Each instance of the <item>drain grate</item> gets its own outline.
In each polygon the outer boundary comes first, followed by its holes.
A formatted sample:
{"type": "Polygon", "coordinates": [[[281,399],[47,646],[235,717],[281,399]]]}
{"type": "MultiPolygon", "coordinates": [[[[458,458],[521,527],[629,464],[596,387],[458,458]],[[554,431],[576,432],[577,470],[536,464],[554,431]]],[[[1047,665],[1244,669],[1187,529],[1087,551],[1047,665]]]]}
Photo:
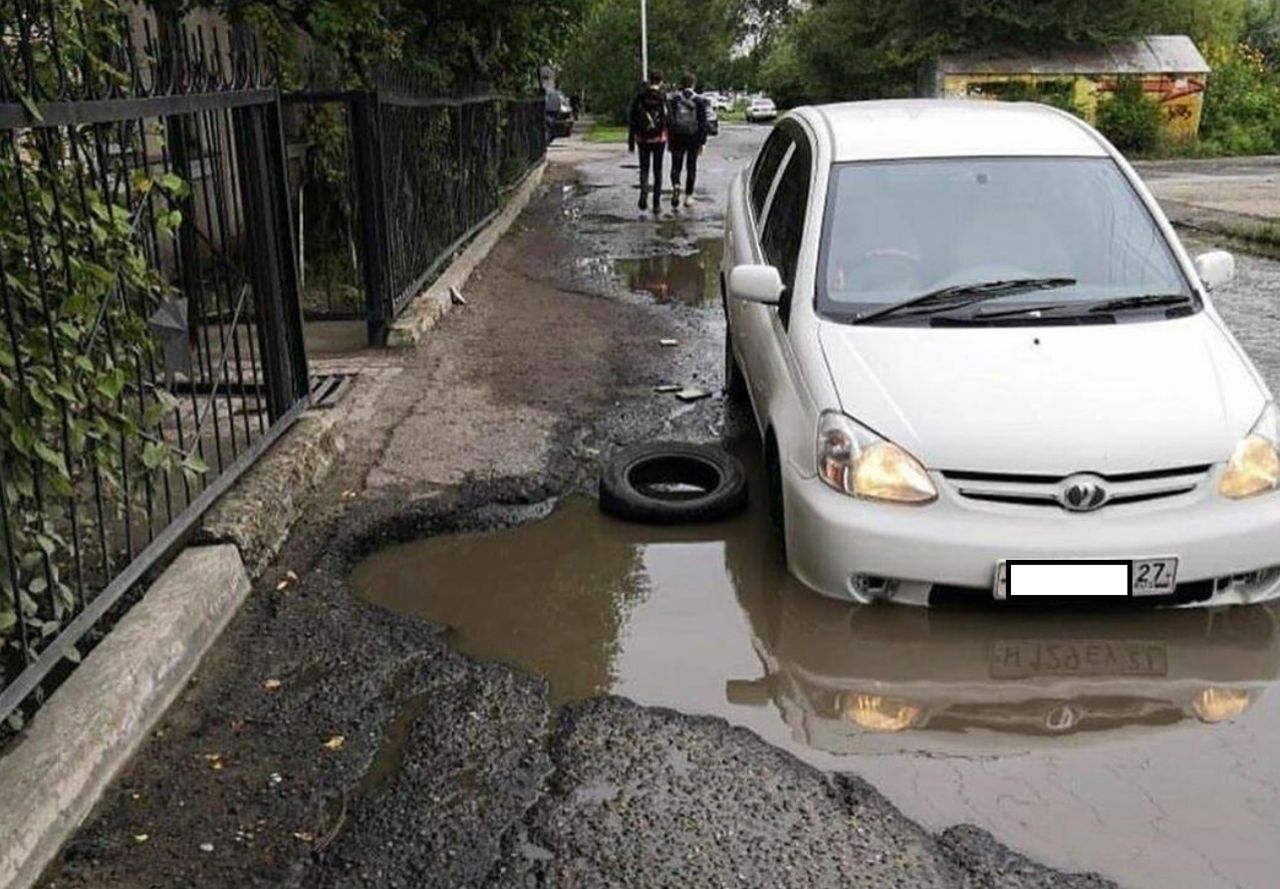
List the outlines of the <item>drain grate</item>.
{"type": "Polygon", "coordinates": [[[357,373],[334,373],[312,376],[310,384],[310,395],[311,407],[317,409],[329,409],[335,406],[346,394],[349,390],[352,382],[356,377],[357,373]]]}

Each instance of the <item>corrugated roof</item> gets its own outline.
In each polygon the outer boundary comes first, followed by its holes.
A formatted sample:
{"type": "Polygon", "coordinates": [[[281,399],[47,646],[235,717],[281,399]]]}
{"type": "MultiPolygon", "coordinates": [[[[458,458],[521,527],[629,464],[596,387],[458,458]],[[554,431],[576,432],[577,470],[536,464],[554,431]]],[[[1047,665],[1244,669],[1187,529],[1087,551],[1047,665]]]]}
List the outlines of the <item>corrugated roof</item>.
{"type": "Polygon", "coordinates": [[[992,52],[946,55],[937,59],[937,71],[946,74],[1136,74],[1154,73],[1183,74],[1208,73],[1210,67],[1191,39],[1184,35],[1155,35],[1129,43],[1097,48],[1075,48],[1044,55],[1028,54],[1006,55],[992,52]]]}

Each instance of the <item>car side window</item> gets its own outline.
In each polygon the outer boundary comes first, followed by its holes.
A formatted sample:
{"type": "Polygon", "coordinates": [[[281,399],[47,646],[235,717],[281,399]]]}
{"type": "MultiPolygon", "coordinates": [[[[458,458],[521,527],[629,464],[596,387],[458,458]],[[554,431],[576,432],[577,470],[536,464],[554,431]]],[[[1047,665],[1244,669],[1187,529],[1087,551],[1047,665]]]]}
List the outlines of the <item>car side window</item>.
{"type": "Polygon", "coordinates": [[[780,163],[785,156],[793,140],[791,135],[781,128],[774,130],[765,143],[758,157],[752,172],[751,183],[751,201],[755,216],[759,222],[780,163]]]}
{"type": "Polygon", "coordinates": [[[767,261],[778,269],[786,287],[778,312],[784,324],[788,322],[799,256],[807,213],[812,170],[812,150],[806,137],[797,133],[796,147],[779,181],[761,239],[763,251],[767,261]]]}

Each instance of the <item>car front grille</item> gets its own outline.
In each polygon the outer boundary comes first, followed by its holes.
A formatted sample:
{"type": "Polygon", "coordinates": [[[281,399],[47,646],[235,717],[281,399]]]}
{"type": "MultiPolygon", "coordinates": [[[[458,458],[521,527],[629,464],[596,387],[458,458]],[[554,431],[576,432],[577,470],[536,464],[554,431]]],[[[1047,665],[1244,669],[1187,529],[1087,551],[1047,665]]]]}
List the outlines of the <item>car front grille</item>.
{"type": "MultiPolygon", "coordinates": [[[[960,497],[974,501],[1066,510],[1059,498],[1062,487],[1071,476],[1021,475],[955,471],[943,471],[943,475],[960,497]]],[[[1175,497],[1192,492],[1201,484],[1210,469],[1209,464],[1146,472],[1097,476],[1107,489],[1108,499],[1102,509],[1114,506],[1142,503],[1175,497]]]]}

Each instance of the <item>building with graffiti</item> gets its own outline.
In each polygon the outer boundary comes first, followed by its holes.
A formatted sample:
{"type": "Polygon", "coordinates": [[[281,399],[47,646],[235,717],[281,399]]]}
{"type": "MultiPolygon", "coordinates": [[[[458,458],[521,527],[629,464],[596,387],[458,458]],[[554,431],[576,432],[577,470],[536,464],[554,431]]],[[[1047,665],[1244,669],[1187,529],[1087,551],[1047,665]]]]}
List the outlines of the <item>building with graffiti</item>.
{"type": "Polygon", "coordinates": [[[1098,107],[1114,93],[1122,78],[1133,77],[1140,81],[1145,92],[1160,104],[1166,134],[1177,139],[1193,139],[1199,131],[1209,66],[1191,39],[1182,35],[1150,36],[1130,43],[1094,48],[1076,48],[1043,55],[1004,55],[992,52],[941,56],[924,67],[921,78],[921,95],[936,97],[1043,101],[1073,110],[1091,122],[1095,120],[1098,107]]]}

